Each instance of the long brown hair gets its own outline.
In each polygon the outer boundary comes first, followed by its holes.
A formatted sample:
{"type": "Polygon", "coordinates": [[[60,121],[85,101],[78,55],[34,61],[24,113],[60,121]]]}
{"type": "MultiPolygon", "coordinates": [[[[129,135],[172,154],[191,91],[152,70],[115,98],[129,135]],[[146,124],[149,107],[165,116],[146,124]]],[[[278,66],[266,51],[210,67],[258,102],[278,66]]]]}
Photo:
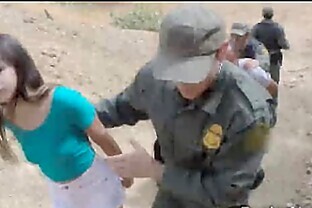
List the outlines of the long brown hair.
{"type": "MultiPolygon", "coordinates": [[[[17,39],[10,35],[6,34],[0,34],[0,57],[7,65],[12,66],[15,70],[17,77],[17,84],[15,93],[13,99],[15,101],[20,98],[28,102],[35,102],[46,96],[49,92],[51,88],[45,84],[43,79],[36,66],[33,60],[27,51],[17,39]]],[[[9,161],[13,161],[17,158],[11,148],[7,137],[5,132],[4,123],[4,119],[3,108],[0,111],[0,155],[3,160],[9,161]]]]}

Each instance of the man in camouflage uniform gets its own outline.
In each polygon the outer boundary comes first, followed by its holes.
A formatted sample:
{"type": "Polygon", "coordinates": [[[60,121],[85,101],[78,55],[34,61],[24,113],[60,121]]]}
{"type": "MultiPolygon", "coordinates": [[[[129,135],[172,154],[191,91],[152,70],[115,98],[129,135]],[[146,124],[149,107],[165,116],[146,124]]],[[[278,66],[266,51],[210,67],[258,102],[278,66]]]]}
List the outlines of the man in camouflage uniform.
{"type": "Polygon", "coordinates": [[[150,119],[155,129],[165,163],[161,164],[152,158],[139,144],[135,143],[135,152],[109,157],[105,160],[121,177],[130,177],[151,178],[159,183],[159,189],[152,206],[154,208],[222,208],[237,207],[248,204],[249,194],[255,182],[267,144],[270,130],[275,121],[274,111],[271,105],[271,97],[264,88],[255,81],[246,73],[233,64],[224,60],[227,48],[225,25],[222,18],[210,10],[197,6],[187,6],[171,11],[162,21],[159,36],[159,49],[157,54],[153,59],[140,69],[133,82],[123,91],[112,99],[103,99],[97,107],[97,112],[103,124],[107,127],[114,127],[124,125],[134,125],[140,120],[150,119]]]}
{"type": "Polygon", "coordinates": [[[286,39],[284,30],[282,26],[272,20],[274,13],[272,7],[264,7],[262,10],[262,15],[264,19],[260,22],[255,25],[252,30],[252,36],[259,41],[263,43],[268,50],[270,55],[270,70],[271,76],[278,84],[280,80],[280,67],[282,66],[283,56],[281,49],[287,50],[290,48],[288,40],[286,39]]]}
{"type": "Polygon", "coordinates": [[[236,53],[241,55],[240,56],[236,58],[250,58],[258,60],[260,64],[260,67],[264,69],[267,72],[271,71],[270,70],[270,57],[268,51],[264,45],[260,42],[251,36],[251,31],[248,25],[243,23],[233,23],[231,28],[231,32],[230,45],[231,46],[237,50],[236,53]]]}

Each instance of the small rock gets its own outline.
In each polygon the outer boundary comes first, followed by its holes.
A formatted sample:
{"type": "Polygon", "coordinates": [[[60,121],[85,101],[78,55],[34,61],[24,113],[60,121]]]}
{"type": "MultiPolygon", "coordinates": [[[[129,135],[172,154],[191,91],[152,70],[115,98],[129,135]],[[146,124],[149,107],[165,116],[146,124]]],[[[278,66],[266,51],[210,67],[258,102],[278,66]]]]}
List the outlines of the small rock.
{"type": "Polygon", "coordinates": [[[47,28],[40,26],[39,27],[38,25],[37,30],[45,32],[47,32],[47,28]]]}
{"type": "Polygon", "coordinates": [[[36,20],[36,18],[32,17],[28,18],[24,18],[23,21],[25,23],[34,23],[36,20]]]}
{"type": "Polygon", "coordinates": [[[73,37],[77,37],[78,36],[78,32],[76,31],[74,31],[72,35],[73,37]]]}
{"type": "Polygon", "coordinates": [[[306,196],[305,199],[308,200],[312,201],[312,197],[310,196],[306,196]]]}
{"type": "Polygon", "coordinates": [[[299,189],[297,189],[295,190],[296,194],[300,194],[301,190],[299,189]]]}
{"type": "Polygon", "coordinates": [[[312,136],[312,131],[308,132],[305,134],[308,136],[312,136]]]}
{"type": "Polygon", "coordinates": [[[289,203],[286,204],[286,208],[294,208],[294,204],[289,202],[289,203]]]}
{"type": "Polygon", "coordinates": [[[309,175],[310,175],[312,171],[310,167],[308,169],[307,167],[306,174],[309,175]]]}
{"type": "Polygon", "coordinates": [[[44,8],[44,12],[47,18],[51,20],[53,20],[53,18],[49,12],[45,9],[44,8]]]}
{"type": "Polygon", "coordinates": [[[297,86],[296,85],[295,83],[291,83],[287,85],[289,88],[293,88],[297,86]]]}
{"type": "Polygon", "coordinates": [[[44,50],[43,51],[42,49],[41,54],[47,56],[51,58],[56,58],[57,56],[56,50],[53,48],[49,48],[44,50]]]}
{"type": "Polygon", "coordinates": [[[57,60],[57,64],[61,62],[61,57],[58,57],[57,60]]]}
{"type": "Polygon", "coordinates": [[[303,202],[303,206],[310,207],[307,205],[312,205],[312,204],[311,200],[304,200],[303,202]]]}
{"type": "Polygon", "coordinates": [[[311,161],[307,161],[305,164],[306,168],[311,168],[312,166],[312,165],[311,161]]]}
{"type": "Polygon", "coordinates": [[[59,58],[55,59],[57,58],[53,58],[50,63],[51,68],[52,67],[55,67],[59,64],[60,60],[59,58]]]}
{"type": "Polygon", "coordinates": [[[42,52],[42,55],[45,55],[49,57],[54,59],[58,57],[57,56],[55,53],[50,53],[42,52]]]}
{"type": "Polygon", "coordinates": [[[59,80],[60,79],[63,77],[59,74],[57,74],[56,73],[55,78],[59,80]]]}

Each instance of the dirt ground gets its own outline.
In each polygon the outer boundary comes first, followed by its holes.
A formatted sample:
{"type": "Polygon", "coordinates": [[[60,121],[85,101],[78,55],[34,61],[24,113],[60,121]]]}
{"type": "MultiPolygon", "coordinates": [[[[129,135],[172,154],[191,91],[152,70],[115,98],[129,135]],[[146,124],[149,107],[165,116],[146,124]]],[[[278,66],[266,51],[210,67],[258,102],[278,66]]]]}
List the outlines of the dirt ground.
{"type": "MultiPolygon", "coordinates": [[[[14,34],[25,46],[34,58],[46,81],[61,83],[79,90],[92,101],[96,102],[102,97],[111,97],[125,87],[132,79],[138,69],[153,56],[157,45],[157,34],[150,32],[123,30],[118,29],[111,26],[110,11],[122,13],[132,8],[133,4],[118,3],[86,4],[30,4],[0,4],[0,32],[14,34]],[[45,17],[44,8],[51,14],[52,19],[45,17]]],[[[305,207],[312,207],[312,194],[309,182],[312,170],[312,107],[312,84],[311,60],[312,50],[312,19],[310,15],[312,11],[312,4],[286,4],[277,3],[271,4],[275,10],[275,18],[284,28],[291,45],[291,50],[284,53],[285,57],[280,87],[280,103],[278,111],[278,123],[275,129],[269,152],[265,158],[264,167],[267,175],[264,184],[251,195],[251,205],[256,208],[268,207],[272,204],[276,207],[285,207],[291,203],[295,203],[305,207]]],[[[25,207],[29,208],[50,207],[50,203],[45,180],[41,176],[37,168],[26,162],[16,143],[13,148],[19,153],[21,162],[15,166],[8,165],[0,161],[0,208],[16,208],[25,207]]],[[[255,25],[261,18],[261,9],[264,4],[215,3],[202,5],[214,9],[223,14],[229,28],[233,21],[240,21],[255,25]]],[[[125,152],[130,151],[129,138],[134,138],[139,141],[151,152],[155,136],[149,122],[141,122],[134,127],[123,127],[110,130],[125,152]]],[[[149,180],[135,180],[135,185],[127,191],[127,197],[125,208],[148,208],[152,202],[156,189],[155,184],[149,180]]],[[[161,9],[166,12],[178,4],[149,4],[150,7],[161,9]]]]}

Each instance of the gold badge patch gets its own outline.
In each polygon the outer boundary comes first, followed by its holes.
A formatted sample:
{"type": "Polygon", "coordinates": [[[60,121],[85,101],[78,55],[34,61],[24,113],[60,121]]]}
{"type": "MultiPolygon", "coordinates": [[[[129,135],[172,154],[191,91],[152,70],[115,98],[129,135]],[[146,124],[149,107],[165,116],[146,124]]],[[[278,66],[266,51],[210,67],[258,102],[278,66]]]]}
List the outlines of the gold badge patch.
{"type": "Polygon", "coordinates": [[[203,145],[208,149],[218,149],[220,147],[222,138],[222,128],[221,126],[217,124],[213,124],[207,131],[204,137],[203,138],[203,145]]]}

